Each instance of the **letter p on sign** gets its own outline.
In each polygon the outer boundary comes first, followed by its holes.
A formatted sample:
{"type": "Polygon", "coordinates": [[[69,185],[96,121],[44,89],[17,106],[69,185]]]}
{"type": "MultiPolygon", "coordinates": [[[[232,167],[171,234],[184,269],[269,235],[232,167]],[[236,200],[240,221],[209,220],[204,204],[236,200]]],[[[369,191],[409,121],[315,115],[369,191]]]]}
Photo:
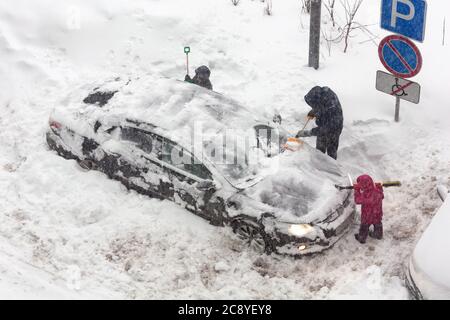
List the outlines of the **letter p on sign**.
{"type": "Polygon", "coordinates": [[[426,16],[427,4],[425,0],[382,0],[382,8],[381,27],[387,30],[410,38],[418,41],[423,42],[425,35],[426,16]]]}
{"type": "Polygon", "coordinates": [[[410,0],[393,0],[392,6],[391,17],[391,27],[396,29],[397,25],[397,19],[402,19],[408,21],[414,20],[413,19],[415,15],[415,8],[413,4],[410,0]],[[403,14],[398,11],[398,5],[399,3],[403,3],[407,6],[409,11],[408,14],[403,14]]]}

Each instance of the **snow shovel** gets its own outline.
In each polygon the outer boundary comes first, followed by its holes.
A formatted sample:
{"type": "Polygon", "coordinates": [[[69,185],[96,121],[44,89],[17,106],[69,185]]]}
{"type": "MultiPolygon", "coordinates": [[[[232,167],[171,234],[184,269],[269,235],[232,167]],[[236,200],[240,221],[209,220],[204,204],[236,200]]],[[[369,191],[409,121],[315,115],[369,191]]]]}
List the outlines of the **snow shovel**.
{"type": "Polygon", "coordinates": [[[187,75],[189,75],[189,59],[190,47],[188,46],[186,47],[184,47],[184,52],[186,55],[186,65],[187,75]]]}
{"type": "MultiPolygon", "coordinates": [[[[400,181],[394,181],[390,182],[383,182],[378,184],[380,184],[384,187],[386,188],[391,187],[401,187],[402,185],[400,181]]],[[[343,186],[335,185],[335,186],[339,191],[348,190],[353,190],[354,188],[354,186],[343,186]]]]}

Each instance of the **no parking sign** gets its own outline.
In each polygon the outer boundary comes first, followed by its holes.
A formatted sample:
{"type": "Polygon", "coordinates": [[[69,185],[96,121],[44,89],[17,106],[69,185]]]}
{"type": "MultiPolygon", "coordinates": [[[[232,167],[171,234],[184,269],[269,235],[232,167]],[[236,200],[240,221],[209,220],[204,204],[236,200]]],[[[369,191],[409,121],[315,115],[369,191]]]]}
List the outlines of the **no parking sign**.
{"type": "Polygon", "coordinates": [[[398,77],[409,78],[416,76],[420,71],[422,67],[422,57],[420,51],[413,42],[404,37],[396,35],[391,35],[382,40],[379,46],[379,56],[382,63],[388,71],[398,77]]]}

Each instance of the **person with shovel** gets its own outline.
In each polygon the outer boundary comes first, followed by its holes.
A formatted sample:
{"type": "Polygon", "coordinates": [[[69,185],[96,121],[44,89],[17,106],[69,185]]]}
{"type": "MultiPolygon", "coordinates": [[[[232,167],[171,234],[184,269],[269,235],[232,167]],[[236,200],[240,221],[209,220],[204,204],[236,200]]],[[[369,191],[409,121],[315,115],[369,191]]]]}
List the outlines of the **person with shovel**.
{"type": "MultiPolygon", "coordinates": [[[[383,209],[382,204],[384,197],[384,188],[395,187],[401,187],[402,183],[399,181],[393,181],[374,183],[373,179],[368,175],[362,175],[356,179],[358,183],[347,186],[334,185],[339,191],[348,190],[354,190],[354,199],[356,204],[361,206],[361,222],[359,230],[359,233],[355,234],[355,239],[364,245],[368,236],[380,240],[383,238],[383,226],[382,222],[383,214],[383,209]],[[368,231],[373,224],[374,231],[368,231]]],[[[351,176],[349,181],[352,181],[351,176]]]]}
{"type": "Polygon", "coordinates": [[[355,234],[355,239],[362,244],[365,243],[368,236],[380,240],[383,238],[383,226],[382,222],[383,212],[382,203],[384,198],[383,185],[380,183],[375,183],[371,177],[367,175],[363,175],[357,178],[357,183],[353,186],[355,203],[361,206],[361,223],[359,233],[355,234]],[[374,230],[369,232],[370,226],[374,225],[374,230]]]}
{"type": "Polygon", "coordinates": [[[186,55],[186,72],[185,81],[191,83],[192,83],[210,90],[214,90],[211,82],[209,78],[210,78],[211,73],[210,69],[206,66],[201,66],[195,70],[195,74],[197,74],[192,78],[190,77],[189,72],[189,53],[191,52],[191,48],[188,46],[184,48],[184,52],[186,55]]]}
{"type": "Polygon", "coordinates": [[[187,74],[185,77],[185,81],[188,82],[192,83],[210,90],[214,90],[211,82],[209,78],[210,78],[211,73],[210,69],[206,66],[201,66],[195,70],[196,75],[192,78],[187,74]]]}
{"type": "Polygon", "coordinates": [[[315,86],[305,97],[305,101],[312,109],[308,115],[308,121],[309,121],[315,118],[317,127],[310,130],[300,130],[295,138],[317,136],[316,148],[322,152],[327,154],[334,159],[337,159],[337,153],[339,145],[339,141],[343,128],[343,115],[341,105],[337,96],[330,88],[315,86]]]}

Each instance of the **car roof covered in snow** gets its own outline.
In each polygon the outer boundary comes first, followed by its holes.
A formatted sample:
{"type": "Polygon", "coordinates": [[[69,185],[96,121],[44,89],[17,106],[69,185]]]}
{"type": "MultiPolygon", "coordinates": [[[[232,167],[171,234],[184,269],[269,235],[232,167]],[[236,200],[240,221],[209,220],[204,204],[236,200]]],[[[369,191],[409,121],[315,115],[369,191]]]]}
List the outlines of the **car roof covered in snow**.
{"type": "Polygon", "coordinates": [[[235,101],[220,94],[183,81],[158,77],[150,75],[131,78],[116,77],[100,84],[86,85],[73,92],[63,103],[63,112],[75,114],[82,116],[92,127],[96,122],[116,117],[119,121],[125,119],[147,123],[157,127],[178,141],[191,134],[194,127],[201,128],[203,134],[217,134],[228,129],[248,129],[261,122],[247,109],[235,101]]]}

